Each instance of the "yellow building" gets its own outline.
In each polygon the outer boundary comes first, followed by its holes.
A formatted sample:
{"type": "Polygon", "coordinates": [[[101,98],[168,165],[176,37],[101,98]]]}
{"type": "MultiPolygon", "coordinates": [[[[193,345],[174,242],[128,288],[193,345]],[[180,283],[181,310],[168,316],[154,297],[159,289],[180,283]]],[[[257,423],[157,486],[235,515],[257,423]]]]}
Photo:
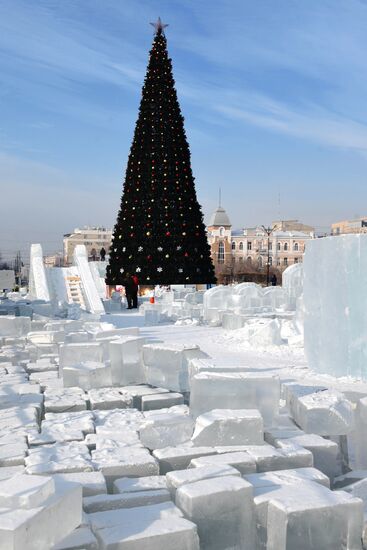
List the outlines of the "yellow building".
{"type": "Polygon", "coordinates": [[[363,233],[367,232],[367,217],[362,217],[352,220],[346,220],[342,221],[332,224],[331,231],[332,235],[348,234],[353,233],[363,233]]]}
{"type": "Polygon", "coordinates": [[[73,233],[64,235],[63,239],[64,255],[64,259],[65,265],[72,265],[73,253],[76,245],[85,245],[90,259],[93,260],[100,260],[100,252],[103,247],[106,251],[106,255],[108,255],[111,244],[112,230],[101,227],[85,227],[83,228],[76,228],[73,233]]]}
{"type": "Polygon", "coordinates": [[[227,214],[223,208],[219,207],[213,214],[207,228],[208,241],[211,248],[211,254],[215,269],[216,276],[219,282],[230,279],[241,280],[241,276],[252,271],[266,273],[267,267],[282,271],[289,266],[303,261],[303,256],[307,242],[315,237],[315,231],[313,227],[301,223],[297,220],[285,220],[272,223],[269,239],[265,229],[261,226],[250,228],[245,228],[240,231],[233,231],[231,223],[227,214]]]}

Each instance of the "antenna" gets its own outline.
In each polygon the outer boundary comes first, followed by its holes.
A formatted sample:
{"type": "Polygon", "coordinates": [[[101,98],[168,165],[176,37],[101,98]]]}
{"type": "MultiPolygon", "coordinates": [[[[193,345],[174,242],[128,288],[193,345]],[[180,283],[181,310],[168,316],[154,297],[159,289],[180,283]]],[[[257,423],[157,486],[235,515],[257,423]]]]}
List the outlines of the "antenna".
{"type": "Polygon", "coordinates": [[[278,196],[278,218],[280,222],[281,220],[281,196],[279,191],[278,196]]]}

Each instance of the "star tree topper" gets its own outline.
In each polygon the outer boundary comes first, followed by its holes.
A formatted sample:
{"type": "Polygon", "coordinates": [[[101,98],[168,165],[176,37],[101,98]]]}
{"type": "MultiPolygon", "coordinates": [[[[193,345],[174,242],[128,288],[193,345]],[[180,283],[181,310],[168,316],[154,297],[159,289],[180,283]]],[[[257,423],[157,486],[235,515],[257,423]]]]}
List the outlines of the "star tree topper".
{"type": "Polygon", "coordinates": [[[168,24],[164,24],[159,16],[158,19],[156,22],[151,22],[150,24],[154,27],[157,34],[161,32],[163,32],[164,34],[164,29],[169,26],[168,24]]]}

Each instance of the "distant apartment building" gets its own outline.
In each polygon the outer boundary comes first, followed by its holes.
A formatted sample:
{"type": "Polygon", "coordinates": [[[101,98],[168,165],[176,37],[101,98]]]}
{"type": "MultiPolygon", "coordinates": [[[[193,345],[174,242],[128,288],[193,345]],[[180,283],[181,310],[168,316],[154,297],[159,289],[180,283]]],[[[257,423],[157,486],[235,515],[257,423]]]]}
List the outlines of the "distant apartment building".
{"type": "Polygon", "coordinates": [[[64,258],[65,265],[71,265],[73,258],[73,253],[76,245],[85,245],[90,259],[98,260],[100,257],[100,252],[103,247],[108,255],[111,244],[112,230],[101,227],[85,227],[83,228],[76,228],[73,233],[65,234],[63,238],[64,258]]]}
{"type": "Polygon", "coordinates": [[[303,261],[303,256],[307,242],[315,237],[315,231],[313,227],[301,223],[297,220],[284,220],[273,222],[271,227],[272,231],[269,237],[262,226],[244,229],[240,231],[232,231],[232,226],[228,216],[223,208],[219,206],[213,214],[207,228],[208,239],[211,249],[211,253],[217,277],[220,283],[230,272],[235,278],[242,279],[241,275],[254,271],[265,271],[268,263],[270,267],[282,271],[289,266],[303,261]]]}
{"type": "Polygon", "coordinates": [[[43,260],[46,267],[60,267],[63,265],[63,261],[62,254],[60,253],[56,253],[56,254],[44,256],[43,260]]]}
{"type": "Polygon", "coordinates": [[[348,234],[353,233],[363,233],[367,232],[367,216],[351,220],[346,220],[335,223],[331,225],[331,231],[332,235],[348,234]]]}

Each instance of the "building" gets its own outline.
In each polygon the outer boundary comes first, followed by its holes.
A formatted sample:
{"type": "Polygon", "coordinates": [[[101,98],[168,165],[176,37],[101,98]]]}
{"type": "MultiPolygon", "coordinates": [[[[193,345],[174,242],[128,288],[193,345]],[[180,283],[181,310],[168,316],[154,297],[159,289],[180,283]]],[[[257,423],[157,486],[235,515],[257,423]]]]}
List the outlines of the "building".
{"type": "Polygon", "coordinates": [[[279,231],[298,231],[306,233],[311,233],[315,234],[315,228],[311,226],[300,223],[298,220],[281,220],[277,221],[272,221],[272,228],[276,228],[279,231]]]}
{"type": "Polygon", "coordinates": [[[101,227],[85,227],[83,228],[76,228],[73,233],[64,235],[63,239],[64,253],[64,261],[65,265],[71,265],[74,251],[76,245],[85,245],[87,250],[88,254],[90,260],[97,260],[100,256],[100,251],[103,247],[108,255],[111,244],[112,230],[101,227]]]}
{"type": "Polygon", "coordinates": [[[211,217],[207,230],[208,239],[211,249],[211,253],[218,281],[239,280],[251,279],[250,274],[257,274],[266,273],[268,262],[271,271],[282,271],[292,264],[302,262],[307,241],[315,237],[314,228],[300,223],[296,220],[290,220],[273,222],[268,235],[266,229],[261,226],[250,228],[246,228],[240,231],[232,231],[232,225],[226,212],[222,207],[218,207],[211,217]]]}
{"type": "Polygon", "coordinates": [[[61,267],[63,262],[62,259],[62,254],[60,253],[56,253],[56,254],[44,256],[43,260],[46,267],[61,267]]]}
{"type": "Polygon", "coordinates": [[[365,217],[357,218],[353,220],[346,220],[342,221],[332,224],[331,229],[331,234],[334,235],[346,234],[355,233],[363,233],[367,232],[367,216],[365,217]]]}

